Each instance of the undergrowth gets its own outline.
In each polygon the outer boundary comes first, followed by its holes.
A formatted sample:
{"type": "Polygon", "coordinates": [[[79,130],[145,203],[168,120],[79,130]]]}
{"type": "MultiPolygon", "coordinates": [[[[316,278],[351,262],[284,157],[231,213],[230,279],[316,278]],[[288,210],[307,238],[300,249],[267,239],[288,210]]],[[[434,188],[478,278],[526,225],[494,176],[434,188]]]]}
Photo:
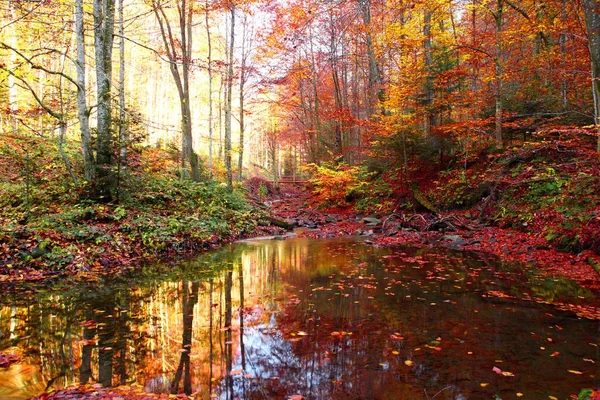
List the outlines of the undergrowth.
{"type": "Polygon", "coordinates": [[[146,161],[132,164],[122,171],[117,202],[103,204],[88,200],[80,188],[75,186],[53,151],[38,154],[30,169],[21,168],[16,171],[10,169],[11,159],[24,157],[16,151],[0,159],[0,273],[13,273],[21,269],[37,269],[46,271],[108,269],[130,266],[134,259],[145,260],[196,251],[250,233],[255,226],[256,212],[246,201],[240,189],[230,193],[224,185],[207,181],[200,183],[181,180],[177,177],[176,159],[167,151],[139,148],[131,157],[146,161]]]}

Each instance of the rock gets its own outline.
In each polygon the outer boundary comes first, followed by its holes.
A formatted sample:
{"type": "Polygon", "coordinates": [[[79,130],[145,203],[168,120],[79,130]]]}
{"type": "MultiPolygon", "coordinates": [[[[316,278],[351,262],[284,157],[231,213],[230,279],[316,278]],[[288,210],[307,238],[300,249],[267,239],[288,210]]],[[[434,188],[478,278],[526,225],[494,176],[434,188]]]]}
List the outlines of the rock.
{"type": "Polygon", "coordinates": [[[463,246],[467,244],[467,243],[461,236],[457,235],[444,235],[443,237],[442,235],[442,240],[451,242],[447,245],[447,246],[453,249],[458,249],[463,246]]]}
{"type": "Polygon", "coordinates": [[[337,221],[336,217],[331,215],[327,215],[325,219],[325,222],[330,223],[335,222],[337,221]]]}
{"type": "Polygon", "coordinates": [[[376,218],[372,217],[366,217],[362,219],[362,222],[368,225],[369,226],[375,226],[381,223],[382,222],[381,219],[376,218]]]}

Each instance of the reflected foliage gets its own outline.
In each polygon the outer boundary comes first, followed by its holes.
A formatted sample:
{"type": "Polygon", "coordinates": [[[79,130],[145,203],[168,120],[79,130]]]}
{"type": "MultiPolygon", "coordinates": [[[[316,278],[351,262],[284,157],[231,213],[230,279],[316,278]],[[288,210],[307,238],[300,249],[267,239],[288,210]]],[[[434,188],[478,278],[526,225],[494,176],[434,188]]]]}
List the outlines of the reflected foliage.
{"type": "Polygon", "coordinates": [[[423,399],[510,398],[521,392],[530,398],[565,397],[598,384],[598,321],[592,312],[581,318],[584,305],[598,304],[597,294],[574,289],[570,282],[541,280],[531,271],[456,251],[412,248],[377,249],[352,239],[317,240],[293,239],[256,241],[235,244],[188,261],[145,268],[141,274],[78,284],[62,283],[36,293],[25,288],[2,295],[0,313],[0,353],[15,354],[20,361],[0,372],[0,397],[26,397],[43,391],[81,383],[98,383],[102,385],[142,385],[147,392],[194,395],[198,398],[243,399],[288,398],[297,394],[309,399],[376,399],[399,398],[423,399]]]}

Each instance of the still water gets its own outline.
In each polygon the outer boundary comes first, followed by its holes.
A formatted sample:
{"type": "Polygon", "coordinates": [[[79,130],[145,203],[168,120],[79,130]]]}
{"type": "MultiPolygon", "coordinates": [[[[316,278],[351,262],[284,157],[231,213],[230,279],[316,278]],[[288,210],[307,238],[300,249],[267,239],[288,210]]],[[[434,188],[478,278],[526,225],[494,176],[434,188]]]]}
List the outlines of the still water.
{"type": "Polygon", "coordinates": [[[0,353],[16,355],[20,361],[0,370],[0,399],[18,399],[82,382],[145,387],[146,391],[160,393],[193,393],[197,399],[350,399],[565,399],[583,389],[600,385],[600,321],[584,316],[597,312],[598,296],[567,281],[544,279],[515,267],[450,250],[401,248],[378,249],[354,239],[319,240],[299,238],[286,240],[259,240],[234,244],[191,261],[148,267],[132,276],[76,284],[59,282],[41,291],[22,290],[0,294],[0,353]]]}

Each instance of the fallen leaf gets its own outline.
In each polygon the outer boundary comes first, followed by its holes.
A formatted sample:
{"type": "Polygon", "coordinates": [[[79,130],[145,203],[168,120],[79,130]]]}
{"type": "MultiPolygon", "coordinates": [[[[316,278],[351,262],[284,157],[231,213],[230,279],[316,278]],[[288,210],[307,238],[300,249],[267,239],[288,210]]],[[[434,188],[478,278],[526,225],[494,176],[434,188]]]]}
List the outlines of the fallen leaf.
{"type": "Polygon", "coordinates": [[[480,386],[482,387],[486,387],[490,384],[488,383],[480,383],[480,386]]]}
{"type": "Polygon", "coordinates": [[[411,360],[406,360],[405,359],[404,364],[408,366],[411,366],[415,363],[411,360]]]}
{"type": "Polygon", "coordinates": [[[570,373],[579,375],[583,374],[582,372],[575,370],[568,370],[569,373],[570,371],[570,373]]]}
{"type": "Polygon", "coordinates": [[[516,394],[517,397],[522,397],[523,395],[524,394],[519,392],[517,393],[516,394]]]}
{"type": "Polygon", "coordinates": [[[494,372],[498,374],[502,374],[502,370],[497,367],[494,366],[492,370],[494,372]]]}

